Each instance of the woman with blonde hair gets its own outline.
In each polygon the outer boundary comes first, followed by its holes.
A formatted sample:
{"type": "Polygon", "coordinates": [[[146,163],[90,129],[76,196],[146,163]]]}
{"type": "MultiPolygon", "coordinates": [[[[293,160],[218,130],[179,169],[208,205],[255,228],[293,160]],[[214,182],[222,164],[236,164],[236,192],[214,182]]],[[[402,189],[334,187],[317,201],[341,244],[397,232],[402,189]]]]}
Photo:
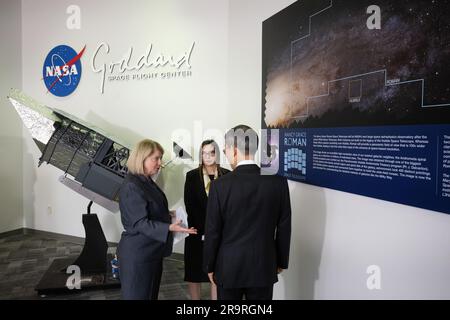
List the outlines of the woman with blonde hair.
{"type": "MultiPolygon", "coordinates": [[[[184,255],[185,265],[185,279],[188,283],[188,289],[192,300],[199,300],[201,295],[201,283],[205,282],[209,283],[208,275],[202,270],[203,238],[205,228],[206,208],[209,190],[212,181],[229,172],[227,169],[220,167],[220,154],[218,144],[213,140],[207,140],[202,142],[199,155],[200,163],[198,168],[190,171],[186,174],[186,178],[184,192],[184,198],[188,219],[189,225],[195,227],[198,231],[198,235],[190,236],[186,238],[184,255]]],[[[215,285],[211,284],[211,300],[217,300],[217,290],[215,285]]]]}
{"type": "Polygon", "coordinates": [[[172,252],[173,239],[172,232],[185,232],[195,235],[197,231],[193,228],[188,229],[180,226],[181,221],[171,222],[171,216],[169,212],[167,199],[164,193],[152,179],[160,170],[162,158],[164,151],[161,145],[157,142],[147,139],[139,142],[130,155],[127,163],[128,173],[120,190],[119,203],[122,223],[125,230],[122,234],[118,248],[118,253],[120,268],[122,298],[137,300],[157,299],[162,273],[163,258],[169,256],[172,252]]]}

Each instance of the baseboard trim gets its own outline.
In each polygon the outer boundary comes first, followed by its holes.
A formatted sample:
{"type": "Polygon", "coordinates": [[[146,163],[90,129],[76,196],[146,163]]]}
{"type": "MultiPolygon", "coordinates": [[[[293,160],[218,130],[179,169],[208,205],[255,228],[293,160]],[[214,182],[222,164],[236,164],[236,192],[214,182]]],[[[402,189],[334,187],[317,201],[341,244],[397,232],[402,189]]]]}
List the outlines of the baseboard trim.
{"type": "MultiPolygon", "coordinates": [[[[0,233],[0,238],[3,238],[18,235],[37,235],[45,237],[49,237],[64,241],[70,242],[81,245],[84,245],[85,239],[84,237],[80,237],[51,232],[47,231],[40,230],[28,228],[21,228],[3,233],[0,233]]],[[[114,242],[108,242],[108,247],[117,247],[118,243],[114,242]]]]}
{"type": "Polygon", "coordinates": [[[24,228],[18,228],[20,229],[15,229],[13,230],[0,233],[0,238],[3,238],[11,236],[19,235],[23,235],[24,233],[24,228]]]}

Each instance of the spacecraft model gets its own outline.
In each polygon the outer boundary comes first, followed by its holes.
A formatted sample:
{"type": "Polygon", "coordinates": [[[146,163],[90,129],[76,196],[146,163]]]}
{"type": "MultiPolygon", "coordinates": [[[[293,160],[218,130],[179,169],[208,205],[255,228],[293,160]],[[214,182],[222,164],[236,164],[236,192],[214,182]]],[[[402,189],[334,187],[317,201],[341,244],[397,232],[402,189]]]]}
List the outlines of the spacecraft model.
{"type": "Polygon", "coordinates": [[[87,213],[83,215],[82,219],[86,235],[84,247],[80,255],[76,260],[70,259],[56,259],[44,275],[36,288],[39,294],[46,294],[52,292],[68,291],[67,282],[69,276],[66,272],[69,266],[76,266],[80,268],[81,277],[80,281],[84,289],[89,288],[96,288],[117,287],[121,283],[116,279],[111,279],[108,266],[109,259],[107,254],[108,244],[96,214],[91,214],[91,203],[95,203],[114,213],[119,210],[118,201],[119,190],[127,172],[126,164],[130,153],[130,145],[97,127],[73,116],[64,111],[48,107],[43,105],[16,89],[12,89],[8,97],[24,123],[42,154],[39,160],[39,166],[45,162],[60,169],[65,173],[58,179],[66,186],[90,200],[87,209],[87,213]]]}
{"type": "Polygon", "coordinates": [[[45,162],[60,169],[65,173],[59,179],[63,184],[97,204],[113,212],[118,212],[118,192],[127,172],[126,164],[130,152],[131,146],[101,129],[61,110],[51,108],[41,104],[18,90],[12,89],[8,97],[31,134],[33,139],[43,154],[39,160],[39,165],[45,162]]]}

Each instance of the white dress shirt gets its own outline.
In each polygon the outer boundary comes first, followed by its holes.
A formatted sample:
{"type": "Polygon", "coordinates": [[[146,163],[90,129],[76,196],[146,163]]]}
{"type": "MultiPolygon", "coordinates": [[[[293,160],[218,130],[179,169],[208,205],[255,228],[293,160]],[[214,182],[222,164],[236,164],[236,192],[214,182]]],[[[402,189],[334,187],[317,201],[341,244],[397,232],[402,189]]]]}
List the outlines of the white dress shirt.
{"type": "Polygon", "coordinates": [[[237,167],[243,165],[256,165],[256,162],[253,160],[243,160],[239,162],[236,166],[237,167]]]}

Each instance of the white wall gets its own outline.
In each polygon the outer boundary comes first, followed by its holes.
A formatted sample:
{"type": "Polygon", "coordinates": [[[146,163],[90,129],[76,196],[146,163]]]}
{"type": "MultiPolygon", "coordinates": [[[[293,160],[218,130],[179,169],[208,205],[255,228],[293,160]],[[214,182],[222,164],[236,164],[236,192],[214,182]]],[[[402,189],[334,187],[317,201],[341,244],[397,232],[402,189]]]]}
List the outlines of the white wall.
{"type": "Polygon", "coordinates": [[[2,0],[0,3],[0,38],[2,42],[0,49],[0,133],[0,202],[1,206],[0,215],[0,233],[3,232],[21,228],[23,224],[22,201],[22,168],[21,164],[22,160],[22,127],[21,122],[18,118],[14,109],[6,98],[10,88],[15,87],[21,88],[22,83],[21,52],[21,2],[13,0],[2,0]]]}
{"type": "MultiPolygon", "coordinates": [[[[275,290],[275,297],[292,299],[450,299],[450,215],[443,214],[298,183],[290,182],[293,217],[293,229],[290,268],[283,275],[275,290]],[[367,277],[366,270],[369,265],[378,265],[381,269],[381,290],[368,290],[366,284],[367,277]]],[[[230,0],[230,26],[229,43],[230,49],[229,72],[229,101],[230,123],[247,123],[255,127],[260,127],[261,115],[261,25],[263,21],[295,1],[289,0],[230,0]]]]}
{"type": "MultiPolygon", "coordinates": [[[[24,0],[22,11],[23,45],[23,87],[25,92],[50,106],[58,107],[133,140],[139,137],[149,137],[160,141],[170,150],[170,136],[175,129],[184,128],[193,132],[196,120],[202,120],[203,129],[212,128],[226,129],[238,123],[245,123],[260,128],[261,82],[261,22],[293,2],[289,0],[191,0],[114,2],[110,1],[74,1],[24,0]],[[196,41],[192,62],[194,75],[191,79],[121,84],[116,86],[107,82],[105,95],[98,93],[99,75],[91,72],[88,61],[94,48],[102,41],[106,41],[112,46],[110,56],[118,59],[132,45],[138,53],[150,42],[169,49],[185,48],[185,42],[196,41]],[[40,80],[43,61],[50,48],[63,43],[79,48],[88,45],[83,60],[84,74],[77,92],[66,98],[56,98],[48,93],[40,80]],[[69,4],[80,4],[82,15],[81,30],[68,30],[65,26],[67,16],[65,10],[69,4]]],[[[284,299],[397,298],[450,298],[450,253],[448,249],[450,242],[450,216],[442,214],[297,183],[290,183],[293,214],[293,230],[290,269],[283,273],[275,289],[275,297],[284,299]],[[370,265],[381,266],[382,291],[371,291],[366,288],[366,268],[370,265]]],[[[88,202],[59,184],[56,179],[61,173],[55,167],[44,165],[38,169],[34,167],[40,154],[26,133],[24,160],[24,212],[27,227],[74,235],[84,236],[80,218],[88,202]]],[[[183,173],[190,168],[186,165],[166,170],[160,180],[172,205],[180,203],[182,195],[183,173]]],[[[96,207],[108,240],[116,241],[120,238],[121,226],[119,217],[96,207]]]]}
{"type": "MultiPolygon", "coordinates": [[[[86,120],[134,143],[141,137],[147,137],[161,142],[167,151],[166,159],[170,159],[171,137],[174,131],[182,129],[192,132],[197,128],[217,128],[223,131],[227,126],[227,49],[228,1],[189,0],[153,1],[75,1],[23,0],[23,64],[24,92],[49,106],[57,107],[86,120]],[[100,93],[100,75],[91,70],[90,61],[97,46],[102,42],[106,42],[111,46],[109,56],[102,51],[97,62],[117,61],[133,46],[136,56],[144,54],[148,45],[153,44],[155,54],[159,52],[178,55],[188,49],[194,40],[196,44],[191,57],[192,77],[184,79],[165,79],[120,83],[105,83],[105,94],[100,93]],[[68,44],[78,51],[86,44],[86,51],[82,58],[83,72],[80,84],[73,94],[64,98],[58,98],[48,93],[41,79],[43,62],[50,49],[59,44],[68,44]],[[69,30],[66,26],[66,8],[73,3],[81,8],[81,30],[69,30]]],[[[39,169],[29,163],[25,163],[25,193],[31,195],[25,205],[26,227],[79,236],[85,236],[81,223],[81,215],[85,210],[88,201],[60,184],[56,179],[63,173],[52,166],[44,165],[39,169]]],[[[182,203],[184,173],[190,169],[187,164],[165,168],[158,182],[165,187],[171,207],[182,203]]],[[[94,205],[93,210],[98,213],[108,241],[119,241],[122,229],[119,214],[114,215],[94,205]]],[[[36,160],[39,156],[39,152],[27,135],[27,154],[36,160]]],[[[182,250],[182,244],[176,250],[182,250]]]]}

